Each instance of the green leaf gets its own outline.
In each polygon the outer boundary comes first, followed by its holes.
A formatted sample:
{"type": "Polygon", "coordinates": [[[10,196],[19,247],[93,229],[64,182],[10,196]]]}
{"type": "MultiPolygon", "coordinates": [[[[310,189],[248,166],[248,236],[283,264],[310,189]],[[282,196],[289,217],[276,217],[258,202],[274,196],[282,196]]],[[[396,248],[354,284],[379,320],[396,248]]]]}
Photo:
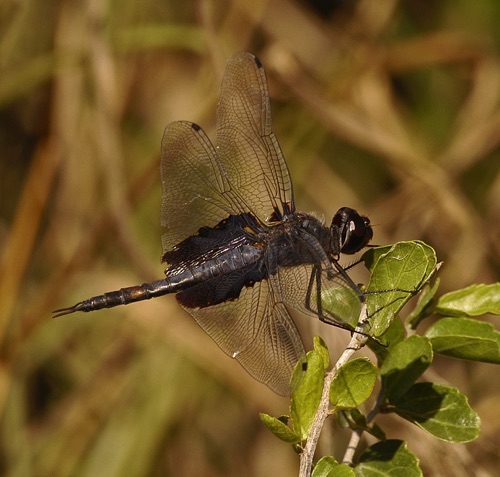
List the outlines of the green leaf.
{"type": "Polygon", "coordinates": [[[264,425],[276,436],[280,439],[288,443],[294,444],[300,442],[300,436],[296,435],[288,425],[280,419],[271,416],[265,413],[260,413],[259,416],[264,425]]]}
{"type": "Polygon", "coordinates": [[[405,442],[398,440],[388,440],[374,444],[365,450],[360,456],[358,465],[354,468],[356,477],[420,477],[423,475],[419,466],[419,462],[416,456],[408,450],[405,442]]]}
{"type": "Polygon", "coordinates": [[[395,411],[398,415],[420,427],[436,437],[448,442],[461,443],[470,442],[478,437],[480,429],[480,420],[478,416],[468,405],[467,397],[456,388],[432,383],[415,383],[398,401],[394,403],[395,411]]]}
{"type": "Polygon", "coordinates": [[[358,409],[354,408],[355,409],[345,410],[340,412],[336,414],[338,422],[342,428],[361,429],[377,438],[379,440],[385,440],[386,438],[385,434],[381,428],[375,423],[370,426],[366,423],[366,418],[358,409]]]}
{"type": "Polygon", "coordinates": [[[393,347],[380,369],[383,388],[390,402],[394,402],[402,396],[414,383],[423,373],[431,363],[433,358],[433,352],[429,339],[415,335],[393,347]]]}
{"type": "Polygon", "coordinates": [[[468,318],[442,318],[434,324],[426,331],[425,336],[429,338],[435,352],[454,358],[500,364],[500,333],[494,329],[490,323],[480,321],[468,318]]]}
{"type": "Polygon", "coordinates": [[[325,343],[322,339],[322,338],[318,336],[314,336],[313,341],[313,345],[314,349],[322,359],[323,363],[324,369],[327,369],[329,365],[330,359],[330,357],[328,349],[325,343]]]}
{"type": "Polygon", "coordinates": [[[368,340],[368,346],[375,354],[378,360],[379,364],[383,363],[385,359],[394,346],[401,342],[405,339],[406,332],[402,321],[397,316],[392,322],[389,327],[380,338],[383,344],[383,345],[373,340],[368,340]]]}
{"type": "Polygon", "coordinates": [[[367,400],[371,393],[375,384],[377,377],[377,368],[366,358],[358,358],[348,362],[338,370],[331,384],[330,391],[330,402],[338,409],[348,409],[355,408],[367,400]]]}
{"type": "MultiPolygon", "coordinates": [[[[330,314],[338,320],[346,323],[350,325],[354,328],[357,324],[361,309],[361,302],[358,294],[352,288],[341,285],[335,282],[331,282],[328,287],[322,288],[321,295],[322,305],[327,314],[330,314]]],[[[311,299],[314,303],[317,298],[316,294],[313,291],[311,299]]]]}
{"type": "Polygon", "coordinates": [[[384,431],[382,429],[377,423],[373,423],[372,426],[370,426],[364,429],[367,433],[371,435],[380,440],[384,440],[386,439],[386,435],[384,431]]]}
{"type": "Polygon", "coordinates": [[[325,373],[324,358],[324,353],[313,350],[308,352],[297,364],[294,370],[292,378],[291,415],[293,423],[293,430],[303,441],[307,438],[310,428],[320,402],[322,393],[325,373]]]}
{"type": "Polygon", "coordinates": [[[410,242],[400,242],[390,247],[383,247],[367,251],[361,258],[371,272],[371,276],[367,291],[367,298],[368,314],[371,318],[370,334],[376,337],[380,336],[387,330],[395,316],[406,303],[425,283],[434,271],[437,263],[436,255],[433,249],[421,241],[414,241],[410,242]]]}
{"type": "Polygon", "coordinates": [[[311,475],[311,477],[355,477],[354,470],[349,466],[345,464],[341,464],[337,462],[332,456],[327,456],[320,459],[315,466],[311,475]]]}
{"type": "Polygon", "coordinates": [[[491,314],[500,315],[500,283],[492,284],[479,284],[470,286],[464,289],[448,293],[442,296],[438,302],[435,311],[443,315],[454,316],[478,316],[486,314],[491,314]]]}
{"type": "Polygon", "coordinates": [[[432,286],[426,285],[420,295],[416,306],[408,316],[407,321],[411,326],[412,329],[416,329],[420,322],[433,314],[436,300],[435,296],[438,290],[440,283],[439,277],[435,282],[432,286]]]}

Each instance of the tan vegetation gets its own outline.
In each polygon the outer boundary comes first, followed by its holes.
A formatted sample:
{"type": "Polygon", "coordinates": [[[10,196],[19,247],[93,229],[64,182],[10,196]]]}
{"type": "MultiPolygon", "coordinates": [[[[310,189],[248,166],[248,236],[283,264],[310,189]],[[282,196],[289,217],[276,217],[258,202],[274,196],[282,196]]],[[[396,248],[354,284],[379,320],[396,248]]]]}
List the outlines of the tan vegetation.
{"type": "MultiPolygon", "coordinates": [[[[11,476],[269,476],[297,474],[298,456],[261,426],[258,410],[277,415],[287,411],[287,402],[247,376],[237,364],[223,354],[171,297],[106,311],[51,320],[51,311],[105,291],[161,278],[159,150],[163,127],[172,120],[189,119],[213,132],[215,106],[225,61],[234,51],[247,50],[259,55],[266,68],[273,100],[274,126],[291,170],[298,209],[321,211],[328,219],[341,206],[348,205],[370,215],[377,244],[420,238],[435,247],[444,265],[441,275],[443,292],[474,283],[498,281],[500,242],[500,63],[499,2],[492,0],[473,2],[363,1],[339,3],[322,17],[308,2],[250,0],[234,1],[23,1],[5,0],[0,8],[0,365],[0,474],[11,476]]],[[[494,476],[498,472],[499,424],[498,414],[499,382],[495,367],[444,360],[438,363],[436,380],[460,387],[484,421],[481,439],[467,446],[444,444],[393,419],[388,422],[396,435],[409,441],[427,476],[494,476]]],[[[321,452],[342,454],[345,438],[335,427],[323,440],[321,452]]],[[[349,333],[313,323],[314,330],[345,344],[349,333]]]]}

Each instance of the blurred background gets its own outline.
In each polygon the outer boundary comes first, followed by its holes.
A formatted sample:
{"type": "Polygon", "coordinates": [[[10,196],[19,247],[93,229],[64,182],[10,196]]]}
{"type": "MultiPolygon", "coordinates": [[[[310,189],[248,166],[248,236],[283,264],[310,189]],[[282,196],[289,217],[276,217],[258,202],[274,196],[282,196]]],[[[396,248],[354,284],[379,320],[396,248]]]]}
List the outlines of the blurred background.
{"type": "MultiPolygon", "coordinates": [[[[289,446],[275,439],[258,420],[259,410],[275,415],[288,412],[288,402],[251,379],[238,364],[222,353],[170,296],[101,312],[51,319],[51,311],[103,292],[161,278],[159,153],[163,127],[172,120],[186,119],[199,123],[213,137],[217,96],[226,59],[235,51],[248,50],[262,58],[269,79],[275,129],[293,177],[298,210],[323,212],[328,223],[337,208],[348,204],[371,217],[376,244],[421,238],[436,248],[442,267],[442,293],[471,284],[499,280],[500,246],[500,4],[497,0],[459,1],[374,1],[212,0],[205,1],[3,0],[0,9],[0,474],[8,476],[259,476],[298,475],[298,458],[289,446]]],[[[407,439],[428,476],[498,476],[500,427],[498,370],[491,365],[437,359],[433,379],[461,388],[483,420],[482,435],[469,445],[445,444],[396,419],[384,418],[389,437],[407,439]]],[[[342,457],[349,435],[332,424],[325,432],[318,452],[342,457]]],[[[339,355],[349,333],[298,318],[329,340],[332,359],[339,355]]]]}

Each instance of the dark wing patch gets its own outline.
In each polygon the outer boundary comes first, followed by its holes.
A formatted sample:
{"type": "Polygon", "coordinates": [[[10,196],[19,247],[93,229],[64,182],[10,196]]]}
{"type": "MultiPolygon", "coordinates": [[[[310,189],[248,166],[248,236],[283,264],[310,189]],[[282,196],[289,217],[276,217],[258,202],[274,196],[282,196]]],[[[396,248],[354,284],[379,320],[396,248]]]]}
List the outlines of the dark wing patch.
{"type": "Polygon", "coordinates": [[[267,276],[265,270],[261,268],[257,262],[246,266],[239,269],[211,279],[203,281],[185,290],[181,291],[176,294],[176,298],[181,305],[187,309],[200,308],[205,308],[238,299],[244,287],[250,287],[267,276]]]}

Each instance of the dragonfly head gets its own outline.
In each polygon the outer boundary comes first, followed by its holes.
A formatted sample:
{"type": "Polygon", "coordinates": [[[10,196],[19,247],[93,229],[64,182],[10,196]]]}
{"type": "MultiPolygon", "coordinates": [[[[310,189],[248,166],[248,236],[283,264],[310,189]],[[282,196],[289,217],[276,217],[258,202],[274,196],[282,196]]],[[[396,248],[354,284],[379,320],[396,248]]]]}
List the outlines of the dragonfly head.
{"type": "Polygon", "coordinates": [[[366,247],[373,236],[373,231],[368,217],[362,216],[355,210],[351,208],[343,207],[337,211],[332,220],[330,228],[332,247],[335,253],[353,254],[366,247]]]}

